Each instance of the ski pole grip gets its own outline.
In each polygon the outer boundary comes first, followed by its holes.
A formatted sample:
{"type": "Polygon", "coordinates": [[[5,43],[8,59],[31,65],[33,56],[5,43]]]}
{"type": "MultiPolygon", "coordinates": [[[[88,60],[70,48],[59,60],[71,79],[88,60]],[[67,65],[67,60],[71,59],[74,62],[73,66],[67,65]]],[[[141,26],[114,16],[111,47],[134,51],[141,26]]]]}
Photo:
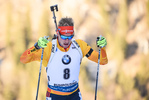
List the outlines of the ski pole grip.
{"type": "MultiPolygon", "coordinates": [[[[98,36],[96,41],[101,40],[102,35],[100,35],[99,38],[98,36]]],[[[97,47],[99,47],[98,44],[97,47]]],[[[103,48],[102,46],[101,48],[103,48]]]]}

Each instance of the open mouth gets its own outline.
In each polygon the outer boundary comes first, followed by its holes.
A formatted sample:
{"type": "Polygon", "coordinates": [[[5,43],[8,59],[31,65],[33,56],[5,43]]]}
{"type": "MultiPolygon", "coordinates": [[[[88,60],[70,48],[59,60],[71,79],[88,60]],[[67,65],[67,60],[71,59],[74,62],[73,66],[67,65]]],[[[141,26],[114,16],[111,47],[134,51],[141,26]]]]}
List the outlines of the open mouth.
{"type": "Polygon", "coordinates": [[[64,43],[64,45],[68,45],[68,43],[64,43]]]}
{"type": "Polygon", "coordinates": [[[68,46],[70,44],[68,43],[64,43],[64,46],[68,46]]]}

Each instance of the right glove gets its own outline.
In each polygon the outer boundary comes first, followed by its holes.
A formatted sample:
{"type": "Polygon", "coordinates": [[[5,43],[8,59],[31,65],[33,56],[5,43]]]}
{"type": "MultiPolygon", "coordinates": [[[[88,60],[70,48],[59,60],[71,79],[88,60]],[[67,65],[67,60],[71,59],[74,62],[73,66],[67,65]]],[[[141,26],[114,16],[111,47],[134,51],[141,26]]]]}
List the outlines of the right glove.
{"type": "Polygon", "coordinates": [[[40,37],[37,43],[34,44],[36,45],[34,45],[36,49],[44,48],[47,47],[47,43],[49,43],[49,41],[47,40],[49,36],[44,36],[46,37],[40,37]]]}
{"type": "Polygon", "coordinates": [[[107,44],[106,38],[105,38],[101,36],[99,36],[99,38],[98,36],[96,41],[97,47],[98,47],[102,48],[106,46],[107,44]]]}

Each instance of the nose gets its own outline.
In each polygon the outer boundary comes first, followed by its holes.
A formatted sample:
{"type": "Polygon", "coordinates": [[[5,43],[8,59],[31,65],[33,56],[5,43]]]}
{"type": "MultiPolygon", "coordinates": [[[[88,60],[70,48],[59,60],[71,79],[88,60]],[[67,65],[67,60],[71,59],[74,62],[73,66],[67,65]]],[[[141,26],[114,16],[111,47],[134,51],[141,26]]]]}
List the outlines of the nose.
{"type": "Polygon", "coordinates": [[[70,40],[68,38],[64,41],[68,42],[70,40]]]}

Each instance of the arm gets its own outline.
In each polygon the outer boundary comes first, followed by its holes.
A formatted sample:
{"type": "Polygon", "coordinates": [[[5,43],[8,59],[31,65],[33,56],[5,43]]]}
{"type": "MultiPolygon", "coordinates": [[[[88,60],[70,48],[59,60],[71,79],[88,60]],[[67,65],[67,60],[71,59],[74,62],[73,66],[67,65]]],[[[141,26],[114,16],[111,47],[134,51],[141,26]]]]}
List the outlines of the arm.
{"type": "Polygon", "coordinates": [[[41,59],[41,49],[37,50],[34,46],[28,49],[21,55],[20,60],[21,62],[25,64],[26,63],[28,63],[32,61],[40,61],[41,59]]]}
{"type": "MultiPolygon", "coordinates": [[[[101,47],[100,58],[100,64],[103,65],[107,64],[108,62],[106,51],[104,46],[102,49],[101,47]]],[[[90,56],[90,57],[87,58],[89,59],[97,63],[98,63],[98,57],[99,53],[98,52],[94,50],[90,56]]]]}
{"type": "MultiPolygon", "coordinates": [[[[26,63],[28,63],[34,61],[40,61],[41,59],[41,57],[42,49],[36,49],[34,46],[28,49],[21,55],[20,60],[21,62],[25,64],[26,63]]],[[[52,43],[50,42],[46,45],[48,46],[44,48],[43,59],[43,65],[46,66],[47,66],[51,53],[51,51],[52,43]]]]}
{"type": "MultiPolygon", "coordinates": [[[[79,44],[82,51],[83,57],[85,56],[90,60],[95,62],[98,63],[98,57],[99,53],[91,48],[87,43],[83,41],[78,39],[79,40],[76,40],[78,44],[79,44]]],[[[101,47],[100,58],[100,64],[103,65],[107,64],[108,62],[106,51],[104,46],[102,49],[101,47]]]]}

